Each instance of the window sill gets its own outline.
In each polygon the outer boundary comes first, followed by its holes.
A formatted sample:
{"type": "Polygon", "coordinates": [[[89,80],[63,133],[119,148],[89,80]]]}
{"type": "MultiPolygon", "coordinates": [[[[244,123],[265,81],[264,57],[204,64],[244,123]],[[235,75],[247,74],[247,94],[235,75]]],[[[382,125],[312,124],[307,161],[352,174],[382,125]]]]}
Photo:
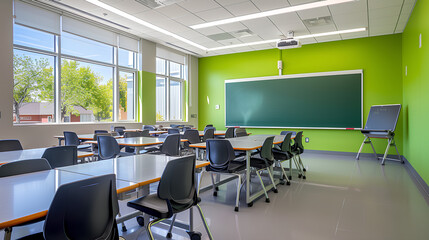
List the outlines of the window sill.
{"type": "Polygon", "coordinates": [[[27,123],[29,124],[24,123],[16,124],[18,123],[13,123],[13,126],[21,127],[22,126],[56,126],[75,125],[105,125],[124,124],[139,124],[139,122],[131,121],[121,121],[119,122],[77,122],[57,123],[27,123]]]}

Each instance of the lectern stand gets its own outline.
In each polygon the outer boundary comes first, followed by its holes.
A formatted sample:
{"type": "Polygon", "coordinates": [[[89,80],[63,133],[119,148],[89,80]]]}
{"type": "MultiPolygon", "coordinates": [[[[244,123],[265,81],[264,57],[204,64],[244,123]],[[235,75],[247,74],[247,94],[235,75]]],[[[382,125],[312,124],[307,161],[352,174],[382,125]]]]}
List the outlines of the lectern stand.
{"type": "Polygon", "coordinates": [[[394,130],[395,130],[401,107],[400,103],[393,105],[382,105],[372,106],[370,110],[365,128],[361,131],[365,136],[365,138],[361,145],[357,154],[356,159],[359,159],[360,154],[365,144],[370,144],[377,159],[382,159],[381,165],[385,165],[385,160],[390,160],[399,161],[404,164],[404,162],[397,148],[394,137],[395,135],[394,130]],[[371,138],[385,139],[389,140],[385,151],[383,157],[378,157],[374,147],[372,143],[371,138]],[[398,158],[399,159],[387,158],[388,152],[391,146],[395,147],[398,158]]]}

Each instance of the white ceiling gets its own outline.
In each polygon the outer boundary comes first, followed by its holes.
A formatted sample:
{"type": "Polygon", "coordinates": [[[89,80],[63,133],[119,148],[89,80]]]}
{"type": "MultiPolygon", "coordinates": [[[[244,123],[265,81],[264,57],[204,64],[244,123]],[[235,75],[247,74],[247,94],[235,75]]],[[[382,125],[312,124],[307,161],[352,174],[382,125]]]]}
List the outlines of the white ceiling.
{"type": "MultiPolygon", "coordinates": [[[[308,44],[398,33],[403,32],[413,8],[416,0],[362,0],[301,11],[222,25],[217,27],[211,27],[195,30],[188,26],[206,22],[239,16],[317,1],[318,0],[187,0],[174,4],[155,9],[151,9],[133,0],[101,0],[103,2],[189,40],[208,48],[212,48],[235,44],[245,43],[265,40],[278,39],[286,35],[288,31],[294,31],[296,36],[365,27],[368,31],[304,39],[301,40],[303,44],[308,44]],[[247,29],[253,32],[252,36],[215,41],[207,36],[215,34],[229,33],[247,29]],[[328,16],[332,17],[331,24],[308,27],[304,24],[303,20],[328,16]]],[[[169,46],[174,45],[202,56],[208,56],[273,48],[275,47],[275,43],[206,52],[181,41],[138,24],[90,3],[85,0],[45,0],[49,4],[73,12],[68,6],[78,9],[96,16],[120,24],[130,29],[118,28],[149,40],[169,46]]],[[[91,18],[84,13],[74,11],[80,15],[91,18]]],[[[95,19],[96,20],[106,24],[103,20],[95,19]]],[[[106,25],[117,26],[107,23],[106,25]]]]}

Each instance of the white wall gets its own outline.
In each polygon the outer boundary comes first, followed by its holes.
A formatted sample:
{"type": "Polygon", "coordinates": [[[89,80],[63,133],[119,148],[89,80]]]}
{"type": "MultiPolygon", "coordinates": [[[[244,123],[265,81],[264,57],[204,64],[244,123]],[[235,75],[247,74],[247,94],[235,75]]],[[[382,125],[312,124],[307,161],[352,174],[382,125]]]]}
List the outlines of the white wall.
{"type": "MultiPolygon", "coordinates": [[[[12,101],[13,95],[13,31],[12,0],[0,0],[0,7],[0,40],[0,110],[1,114],[0,123],[0,139],[9,139],[11,138],[20,140],[24,148],[28,148],[45,147],[57,145],[58,141],[52,136],[61,135],[64,130],[71,130],[77,132],[78,134],[91,133],[96,129],[110,129],[111,123],[66,124],[35,125],[19,126],[14,126],[12,121],[13,117],[12,101]]],[[[155,44],[148,41],[142,41],[143,63],[143,70],[153,72],[155,72],[155,44]]],[[[116,123],[115,125],[125,126],[127,128],[141,128],[142,123],[116,123]]],[[[192,107],[194,113],[198,108],[197,103],[198,101],[197,96],[193,98],[195,102],[192,107]]],[[[192,89],[197,95],[197,86],[192,89]]],[[[196,125],[197,121],[193,121],[188,124],[196,125]]],[[[193,60],[194,63],[199,61],[193,60]]],[[[197,80],[193,82],[197,84],[197,80]]]]}

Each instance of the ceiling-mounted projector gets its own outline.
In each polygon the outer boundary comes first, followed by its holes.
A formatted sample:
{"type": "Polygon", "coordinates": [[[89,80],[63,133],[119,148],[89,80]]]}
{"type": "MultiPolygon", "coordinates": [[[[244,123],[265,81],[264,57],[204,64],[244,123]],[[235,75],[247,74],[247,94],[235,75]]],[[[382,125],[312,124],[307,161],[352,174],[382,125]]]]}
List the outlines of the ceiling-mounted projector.
{"type": "Polygon", "coordinates": [[[277,48],[280,49],[284,49],[299,48],[301,47],[301,43],[298,39],[294,39],[294,33],[293,31],[289,31],[286,39],[280,39],[277,43],[277,48]]]}

